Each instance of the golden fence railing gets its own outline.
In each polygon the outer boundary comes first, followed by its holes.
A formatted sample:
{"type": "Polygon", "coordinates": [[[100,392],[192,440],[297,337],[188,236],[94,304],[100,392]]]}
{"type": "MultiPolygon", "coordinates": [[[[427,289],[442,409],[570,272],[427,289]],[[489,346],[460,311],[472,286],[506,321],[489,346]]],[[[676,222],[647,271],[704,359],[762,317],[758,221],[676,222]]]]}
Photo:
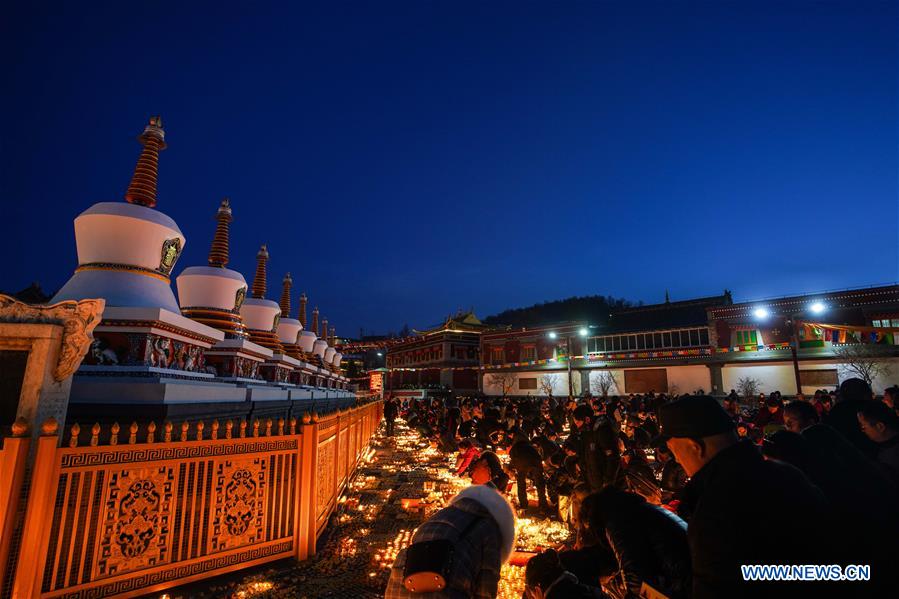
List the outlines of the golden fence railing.
{"type": "Polygon", "coordinates": [[[10,550],[18,550],[15,572],[4,572],[10,596],[17,598],[135,596],[284,557],[306,558],[314,554],[315,543],[358,464],[381,416],[381,403],[372,403],[321,417],[306,415],[304,419],[199,423],[131,425],[125,432],[116,424],[106,431],[94,424],[88,437],[78,424],[66,431],[60,448],[56,423],[45,423],[34,454],[26,505],[16,533],[17,498],[21,495],[30,438],[22,435],[4,439],[0,460],[0,564],[6,564],[10,550]]]}

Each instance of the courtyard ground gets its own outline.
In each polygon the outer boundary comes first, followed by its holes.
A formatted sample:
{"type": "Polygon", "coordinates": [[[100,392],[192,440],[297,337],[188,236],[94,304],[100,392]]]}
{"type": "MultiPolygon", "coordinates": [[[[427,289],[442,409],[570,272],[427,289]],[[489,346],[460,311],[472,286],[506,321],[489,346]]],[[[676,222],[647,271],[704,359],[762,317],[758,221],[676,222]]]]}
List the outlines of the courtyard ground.
{"type": "MultiPolygon", "coordinates": [[[[391,566],[398,551],[407,546],[416,527],[435,511],[443,507],[460,490],[469,484],[467,480],[453,476],[450,470],[455,456],[445,456],[401,421],[397,421],[395,437],[386,437],[383,425],[372,441],[370,453],[362,463],[318,544],[316,556],[303,562],[284,560],[154,594],[148,597],[174,599],[248,598],[335,599],[373,599],[383,596],[391,566]]],[[[560,523],[520,518],[518,522],[518,550],[526,551],[559,544],[568,538],[568,531],[560,523]]],[[[523,588],[523,567],[505,565],[499,597],[520,599],[523,588]]],[[[528,556],[522,553],[517,561],[528,556]]]]}

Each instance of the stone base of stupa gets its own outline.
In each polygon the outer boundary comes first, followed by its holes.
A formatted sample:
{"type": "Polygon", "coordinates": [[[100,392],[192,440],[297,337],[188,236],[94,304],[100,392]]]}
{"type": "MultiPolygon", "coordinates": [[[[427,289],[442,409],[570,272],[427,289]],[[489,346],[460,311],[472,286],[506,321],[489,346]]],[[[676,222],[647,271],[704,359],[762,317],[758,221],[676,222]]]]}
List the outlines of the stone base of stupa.
{"type": "Polygon", "coordinates": [[[211,369],[220,380],[238,383],[257,384],[265,384],[259,367],[272,356],[272,351],[243,338],[222,339],[206,352],[206,359],[211,369]]]}
{"type": "Polygon", "coordinates": [[[302,364],[300,361],[283,353],[275,353],[259,367],[263,378],[270,383],[280,385],[288,385],[293,386],[291,380],[291,373],[300,368],[302,364]]]}

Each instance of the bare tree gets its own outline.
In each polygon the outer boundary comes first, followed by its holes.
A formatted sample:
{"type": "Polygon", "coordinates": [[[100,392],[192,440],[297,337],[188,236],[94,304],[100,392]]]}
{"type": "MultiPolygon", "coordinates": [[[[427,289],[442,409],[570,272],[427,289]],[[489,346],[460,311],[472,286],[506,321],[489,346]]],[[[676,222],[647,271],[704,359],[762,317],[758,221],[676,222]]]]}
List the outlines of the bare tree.
{"type": "Polygon", "coordinates": [[[890,365],[887,360],[890,354],[889,348],[873,344],[857,343],[834,346],[834,353],[840,362],[839,367],[844,377],[849,378],[857,377],[862,379],[871,387],[876,378],[889,375],[891,371],[890,365]]]}
{"type": "Polygon", "coordinates": [[[738,392],[745,398],[751,398],[758,394],[760,387],[760,381],[752,377],[747,376],[740,379],[737,385],[738,392]]]}
{"type": "Polygon", "coordinates": [[[488,383],[492,386],[499,387],[502,391],[502,396],[504,399],[513,388],[516,380],[516,376],[513,373],[507,372],[490,373],[486,378],[488,383]]]}
{"type": "Polygon", "coordinates": [[[607,397],[612,389],[617,388],[617,384],[611,372],[607,371],[600,371],[592,382],[593,391],[598,395],[603,397],[607,397]]]}
{"type": "Polygon", "coordinates": [[[553,397],[554,388],[559,382],[560,378],[558,374],[545,374],[541,376],[539,383],[541,391],[548,397],[553,397]]]}

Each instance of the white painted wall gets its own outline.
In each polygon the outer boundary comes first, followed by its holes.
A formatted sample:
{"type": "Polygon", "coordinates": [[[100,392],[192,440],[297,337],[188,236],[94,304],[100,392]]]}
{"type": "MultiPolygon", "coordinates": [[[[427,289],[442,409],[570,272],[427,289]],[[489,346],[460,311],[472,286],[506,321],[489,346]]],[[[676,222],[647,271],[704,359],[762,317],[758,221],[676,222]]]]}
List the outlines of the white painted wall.
{"type": "Polygon", "coordinates": [[[705,365],[685,365],[679,366],[666,367],[669,389],[669,391],[676,388],[677,392],[682,394],[687,393],[692,393],[701,388],[706,394],[711,393],[712,382],[711,381],[711,370],[705,365]]]}
{"type": "Polygon", "coordinates": [[[756,379],[759,383],[759,392],[769,394],[775,391],[779,391],[783,394],[788,395],[794,394],[796,390],[794,370],[791,362],[777,362],[779,363],[725,365],[722,369],[723,390],[726,395],[732,389],[737,389],[740,379],[747,377],[756,379]]]}
{"type": "MultiPolygon", "coordinates": [[[[760,383],[760,392],[768,394],[777,390],[784,394],[794,394],[796,388],[794,371],[792,362],[777,362],[779,363],[726,365],[722,370],[724,392],[728,393],[732,389],[736,389],[740,379],[747,376],[757,379],[760,383]]],[[[817,362],[800,362],[800,370],[818,370],[837,369],[839,383],[856,375],[846,371],[845,366],[835,361],[821,361],[817,362]]],[[[882,394],[885,388],[899,383],[899,359],[890,359],[889,364],[890,371],[886,376],[882,376],[875,379],[872,386],[875,394],[882,394]]],[[[802,393],[811,394],[816,390],[816,386],[803,386],[802,393]]]]}
{"type": "MultiPolygon", "coordinates": [[[[729,393],[730,389],[737,389],[740,378],[748,376],[760,381],[760,392],[767,394],[778,391],[786,395],[795,394],[795,378],[792,362],[782,362],[755,364],[751,363],[724,365],[722,369],[723,393],[729,393]]],[[[669,389],[676,388],[679,393],[692,393],[699,389],[711,393],[711,370],[705,365],[666,366],[669,389]]],[[[551,372],[558,376],[553,395],[560,396],[568,394],[568,371],[543,371],[513,372],[516,380],[509,396],[543,395],[539,385],[540,377],[551,372]],[[518,377],[538,379],[538,390],[518,390],[518,377]]],[[[647,366],[638,368],[600,370],[594,369],[589,371],[590,393],[597,394],[595,383],[601,372],[611,372],[616,384],[610,391],[610,395],[625,395],[624,370],[636,370],[653,367],[647,366]]],[[[899,383],[899,359],[891,359],[890,364],[890,373],[875,380],[873,386],[875,393],[882,394],[885,388],[899,383]]],[[[837,368],[840,382],[852,376],[834,361],[800,362],[801,370],[826,369],[837,368]]],[[[499,386],[489,384],[490,372],[483,374],[483,392],[488,395],[501,395],[502,391],[499,386]]],[[[573,372],[575,394],[580,396],[580,375],[573,372]]],[[[815,388],[804,386],[803,393],[812,394],[815,388]]]]}
{"type": "MultiPolygon", "coordinates": [[[[544,393],[540,386],[540,380],[543,375],[550,374],[555,374],[556,381],[553,392],[554,396],[567,396],[568,392],[568,378],[567,371],[544,371],[527,371],[512,373],[515,378],[515,382],[511,390],[507,395],[514,396],[542,396],[544,393]],[[518,389],[518,378],[536,378],[538,386],[536,390],[518,389]]],[[[502,395],[502,390],[500,385],[490,383],[491,379],[491,372],[482,373],[483,394],[499,396],[502,395]]],[[[576,373],[573,373],[575,381],[579,378],[576,373]]]]}

